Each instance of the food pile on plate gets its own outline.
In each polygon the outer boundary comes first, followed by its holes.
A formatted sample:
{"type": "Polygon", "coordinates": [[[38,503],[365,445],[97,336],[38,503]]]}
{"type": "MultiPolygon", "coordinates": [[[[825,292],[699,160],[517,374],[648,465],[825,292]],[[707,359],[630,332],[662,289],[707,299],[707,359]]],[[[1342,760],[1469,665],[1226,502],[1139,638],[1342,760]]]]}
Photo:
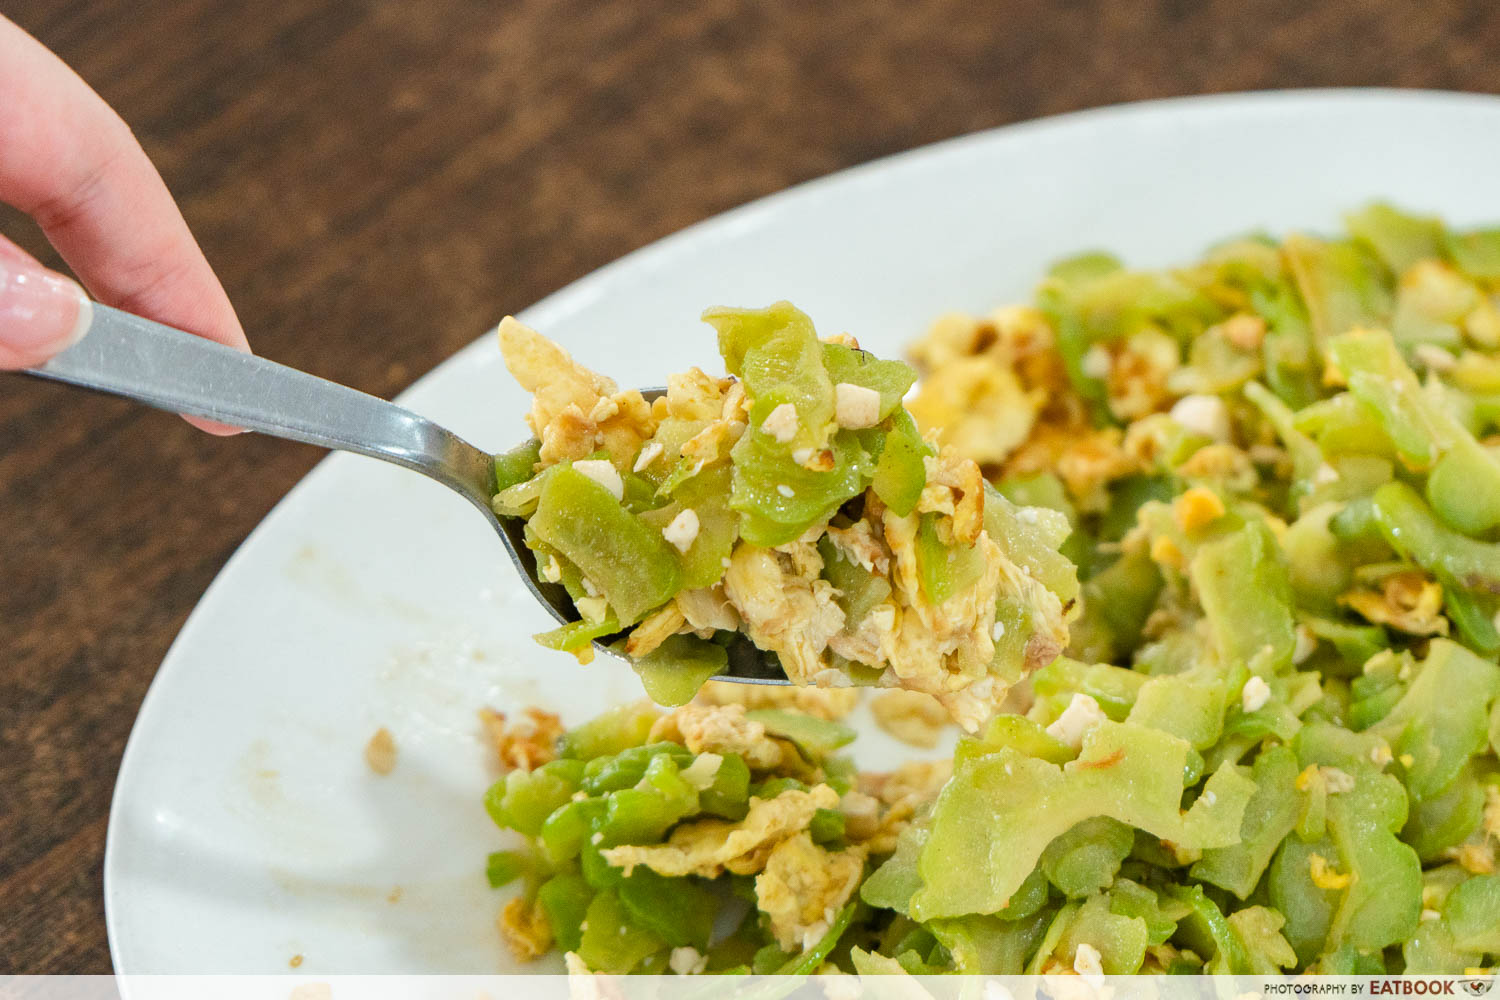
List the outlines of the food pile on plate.
{"type": "MultiPolygon", "coordinates": [[[[1380,204],[1349,217],[1344,237],[1235,238],[1183,269],[1137,272],[1100,253],[1056,264],[1029,305],[939,319],[911,351],[922,381],[903,407],[911,370],[816,334],[792,307],[710,311],[731,378],[680,375],[654,403],[594,375],[517,323],[502,327],[510,367],[535,395],[532,448],[505,458],[496,509],[523,518],[546,575],[567,587],[583,619],[543,639],[573,652],[614,634],[666,711],[631,705],[546,741],[488,793],[490,815],[522,840],[491,857],[491,882],[519,884],[501,927],[519,957],[564,951],[570,969],[609,972],[1477,973],[1500,962],[1500,447],[1500,229],[1461,233],[1380,204]],[[967,730],[949,761],[862,775],[838,752],[853,736],[838,719],[850,698],[719,697],[725,645],[743,636],[778,655],[797,684],[872,683],[930,694],[967,730]]],[[[501,745],[521,739],[536,718],[493,728],[501,745]]]]}

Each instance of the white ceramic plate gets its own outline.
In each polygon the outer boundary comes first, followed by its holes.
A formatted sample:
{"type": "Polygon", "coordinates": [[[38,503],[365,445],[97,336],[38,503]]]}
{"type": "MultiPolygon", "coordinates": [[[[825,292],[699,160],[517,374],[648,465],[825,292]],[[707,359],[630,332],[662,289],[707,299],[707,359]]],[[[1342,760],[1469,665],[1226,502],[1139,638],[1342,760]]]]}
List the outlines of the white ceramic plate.
{"type": "MultiPolygon", "coordinates": [[[[505,843],[479,806],[489,773],[474,711],[485,703],[506,711],[539,702],[575,723],[640,691],[631,672],[603,660],[588,668],[533,646],[528,635],[552,624],[518,585],[499,543],[464,501],[413,474],[342,454],[323,463],[280,504],[227,565],[179,635],[144,703],[120,770],[105,862],[106,908],[116,969],[129,973],[278,971],[302,954],[302,972],[495,972],[513,968],[493,926],[502,897],[484,884],[484,855],[505,843]],[[396,772],[382,779],[366,769],[361,748],[378,725],[393,731],[401,751],[396,772]]],[[[849,330],[877,352],[896,353],[943,310],[981,310],[1026,296],[1048,261],[1083,248],[1108,247],[1138,266],[1184,261],[1218,238],[1254,229],[1334,228],[1341,212],[1380,197],[1464,223],[1500,220],[1500,100],[1485,97],[1376,91],[1291,93],[1187,99],[1097,110],[972,136],[867,165],[735,210],[624,258],[538,304],[522,317],[625,385],[660,384],[665,371],[718,363],[711,334],[695,317],[708,304],[760,305],[786,297],[808,310],[824,333],[849,330]]],[[[401,401],[483,445],[500,448],[521,439],[524,401],[487,336],[422,379],[401,401]]],[[[877,734],[862,739],[864,761],[887,767],[903,752],[877,734]]]]}

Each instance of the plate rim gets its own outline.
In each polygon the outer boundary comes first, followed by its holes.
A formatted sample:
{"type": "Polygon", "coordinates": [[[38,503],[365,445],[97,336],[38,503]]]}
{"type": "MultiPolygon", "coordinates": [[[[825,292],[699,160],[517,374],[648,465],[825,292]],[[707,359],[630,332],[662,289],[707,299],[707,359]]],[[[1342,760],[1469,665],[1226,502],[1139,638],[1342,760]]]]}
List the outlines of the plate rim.
{"type": "MultiPolygon", "coordinates": [[[[1500,113],[1500,95],[1426,88],[1380,87],[1312,87],[1186,95],[1109,103],[980,129],[889,154],[796,183],[695,222],[634,249],[556,289],[516,314],[522,321],[537,327],[547,326],[635,275],[669,265],[689,247],[699,248],[706,235],[718,231],[730,236],[807,198],[817,197],[826,186],[855,184],[971,154],[976,147],[1031,141],[1035,135],[1091,128],[1096,122],[1158,116],[1241,115],[1276,109],[1304,112],[1341,105],[1381,104],[1463,106],[1500,113]]],[[[139,705],[120,758],[111,794],[101,872],[104,916],[110,961],[115,974],[131,974],[122,951],[117,912],[121,805],[137,768],[142,732],[176,663],[191,634],[200,627],[205,607],[267,527],[285,517],[296,499],[339,453],[325,455],[284,494],[237,545],[194,604],[156,668],[139,705]]],[[[487,328],[478,337],[432,367],[394,397],[401,405],[426,384],[485,348],[494,327],[487,328]]]]}

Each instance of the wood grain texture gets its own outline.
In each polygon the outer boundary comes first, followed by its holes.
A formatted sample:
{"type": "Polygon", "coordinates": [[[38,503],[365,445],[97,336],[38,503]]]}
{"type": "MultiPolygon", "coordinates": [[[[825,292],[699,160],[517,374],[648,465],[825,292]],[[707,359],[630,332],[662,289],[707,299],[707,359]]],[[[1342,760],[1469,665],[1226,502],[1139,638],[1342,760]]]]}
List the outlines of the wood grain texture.
{"type": "MultiPolygon", "coordinates": [[[[1199,92],[1323,85],[1392,85],[1500,91],[1500,6],[1489,1],[1099,0],[741,3],[407,0],[287,0],[274,4],[189,0],[147,5],[114,0],[12,0],[5,13],[61,54],[129,120],[176,195],[261,354],[388,396],[509,313],[634,248],[728,207],[838,168],[967,131],[1103,103],[1199,92]]],[[[208,438],[169,416],[27,380],[0,376],[0,755],[0,973],[107,972],[100,869],[111,786],[134,713],[169,642],[226,557],[320,454],[272,440],[208,438]]],[[[0,229],[40,253],[47,250],[27,221],[0,209],[0,229]]]]}

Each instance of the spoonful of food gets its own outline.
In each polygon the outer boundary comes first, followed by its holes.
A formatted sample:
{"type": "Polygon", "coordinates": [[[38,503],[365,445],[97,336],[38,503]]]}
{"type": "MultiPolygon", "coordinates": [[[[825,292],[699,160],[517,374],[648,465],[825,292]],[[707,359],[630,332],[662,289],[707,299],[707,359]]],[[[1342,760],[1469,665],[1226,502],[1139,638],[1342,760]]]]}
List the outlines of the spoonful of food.
{"type": "Polygon", "coordinates": [[[499,329],[507,364],[533,398],[530,442],[495,456],[431,421],[382,399],[97,303],[86,337],[30,374],[287,439],[378,458],[426,475],[466,497],[496,530],[531,593],[561,625],[537,639],[587,661],[596,649],[631,663],[659,703],[685,702],[707,678],[755,684],[885,684],[933,693],[970,729],[989,715],[1011,681],[1060,652],[1076,588],[1071,567],[1056,551],[1068,528],[1061,514],[1014,507],[985,485],[976,465],[937,449],[922,437],[900,401],[916,374],[901,362],[877,360],[845,337],[819,341],[807,316],[781,302],[765,310],[711,310],[730,377],[712,377],[696,369],[670,378],[666,389],[627,390],[577,364],[563,349],[510,318],[499,329]]]}

